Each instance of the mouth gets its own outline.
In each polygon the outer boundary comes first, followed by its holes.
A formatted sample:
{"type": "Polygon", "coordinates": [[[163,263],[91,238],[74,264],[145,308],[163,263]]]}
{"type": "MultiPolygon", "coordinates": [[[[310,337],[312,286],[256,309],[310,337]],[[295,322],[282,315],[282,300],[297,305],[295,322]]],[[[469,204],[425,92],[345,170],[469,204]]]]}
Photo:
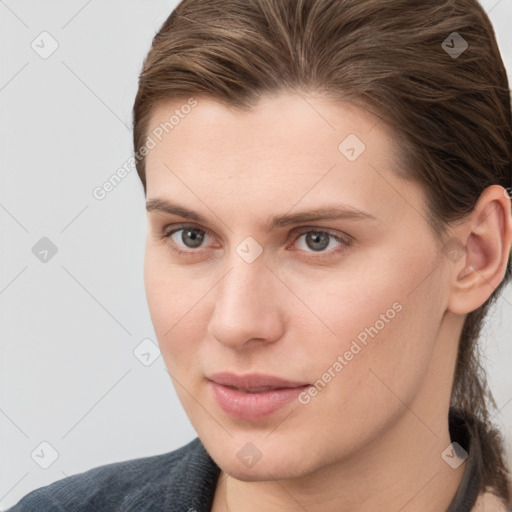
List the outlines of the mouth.
{"type": "Polygon", "coordinates": [[[302,392],[310,386],[308,383],[286,380],[279,377],[259,374],[253,374],[242,376],[227,373],[211,375],[208,380],[213,399],[224,412],[233,418],[254,421],[268,416],[289,405],[302,392]]]}

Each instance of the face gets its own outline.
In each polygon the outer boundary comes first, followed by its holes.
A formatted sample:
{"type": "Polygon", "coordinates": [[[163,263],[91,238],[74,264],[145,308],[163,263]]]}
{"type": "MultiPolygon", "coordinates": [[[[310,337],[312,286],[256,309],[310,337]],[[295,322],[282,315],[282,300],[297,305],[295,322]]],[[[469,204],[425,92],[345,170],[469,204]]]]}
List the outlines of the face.
{"type": "MultiPolygon", "coordinates": [[[[432,358],[443,313],[443,266],[438,264],[435,240],[426,222],[425,198],[420,187],[395,176],[397,148],[389,126],[375,115],[347,103],[336,103],[318,97],[283,94],[263,99],[252,112],[234,111],[211,99],[200,97],[146,156],[148,227],[145,263],[145,285],[150,313],[163,357],[185,411],[207,450],[223,470],[243,480],[297,477],[355,456],[395,426],[404,412],[403,403],[412,403],[426,389],[432,358]]],[[[165,124],[184,103],[161,104],[151,119],[148,134],[165,124]]]]}

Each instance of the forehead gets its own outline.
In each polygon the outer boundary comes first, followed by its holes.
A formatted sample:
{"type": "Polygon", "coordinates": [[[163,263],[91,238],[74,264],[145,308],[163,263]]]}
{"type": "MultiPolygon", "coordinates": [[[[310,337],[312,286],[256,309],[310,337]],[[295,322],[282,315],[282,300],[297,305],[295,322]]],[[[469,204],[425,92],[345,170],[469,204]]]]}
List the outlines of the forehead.
{"type": "MultiPolygon", "coordinates": [[[[392,135],[390,127],[382,118],[368,111],[346,102],[334,102],[318,96],[307,96],[303,94],[282,93],[277,95],[263,97],[256,106],[249,110],[240,110],[222,103],[210,97],[202,96],[194,98],[193,107],[190,98],[161,103],[154,111],[148,126],[148,133],[155,133],[160,143],[164,138],[168,143],[193,142],[214,143],[208,146],[208,152],[215,148],[220,152],[233,151],[240,152],[258,149],[265,151],[270,147],[277,152],[291,149],[295,153],[309,153],[309,149],[330,135],[326,143],[341,141],[348,134],[355,134],[364,141],[371,136],[373,147],[380,143],[387,143],[390,151],[388,138],[392,135]],[[259,139],[254,139],[251,135],[257,135],[259,139]],[[298,144],[305,141],[305,146],[298,144]]],[[[194,150],[200,154],[202,146],[198,146],[194,150]]]]}
{"type": "Polygon", "coordinates": [[[384,207],[392,200],[397,205],[396,190],[383,182],[383,172],[389,180],[389,170],[397,165],[396,146],[390,126],[376,115],[348,103],[336,103],[322,98],[297,94],[282,94],[278,96],[265,97],[250,111],[235,110],[209,97],[196,97],[196,106],[184,109],[186,99],[161,104],[152,115],[147,133],[155,139],[155,145],[146,158],[147,198],[164,197],[175,199],[183,195],[196,202],[198,198],[222,197],[223,204],[230,201],[238,208],[250,206],[255,212],[264,205],[281,204],[279,210],[300,200],[303,206],[338,197],[341,201],[363,209],[384,207]]]}

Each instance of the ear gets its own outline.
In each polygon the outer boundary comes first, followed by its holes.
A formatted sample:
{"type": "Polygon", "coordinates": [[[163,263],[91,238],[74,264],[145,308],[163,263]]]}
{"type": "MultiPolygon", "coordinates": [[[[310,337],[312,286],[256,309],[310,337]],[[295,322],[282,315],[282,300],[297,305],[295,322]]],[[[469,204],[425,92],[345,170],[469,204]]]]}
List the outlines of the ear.
{"type": "Polygon", "coordinates": [[[473,210],[462,223],[457,225],[455,235],[445,245],[443,249],[451,264],[450,279],[451,283],[447,309],[454,313],[464,315],[479,308],[490,296],[503,279],[505,274],[512,242],[512,226],[511,201],[507,191],[502,186],[493,185],[484,190],[477,202],[473,210]]]}

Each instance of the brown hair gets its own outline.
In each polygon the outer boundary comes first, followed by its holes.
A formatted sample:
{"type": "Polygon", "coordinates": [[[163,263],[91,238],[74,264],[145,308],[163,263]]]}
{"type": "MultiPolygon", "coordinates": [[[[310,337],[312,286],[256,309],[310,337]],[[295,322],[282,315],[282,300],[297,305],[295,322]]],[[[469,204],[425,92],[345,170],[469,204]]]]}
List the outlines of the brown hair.
{"type": "MultiPolygon", "coordinates": [[[[401,160],[397,174],[422,184],[428,199],[429,224],[441,241],[450,223],[463,218],[472,211],[481,193],[490,185],[497,184],[510,191],[512,182],[512,121],[510,93],[507,76],[490,21],[477,0],[305,0],[183,0],[162,25],[145,60],[133,109],[134,139],[138,173],[146,193],[144,158],[139,156],[148,138],[148,120],[161,102],[204,94],[236,109],[251,109],[263,94],[273,94],[292,89],[320,94],[334,101],[349,101],[382,117],[393,129],[400,142],[401,160]],[[459,35],[470,46],[460,55],[448,54],[459,35]]],[[[506,275],[484,305],[467,315],[460,338],[451,405],[468,417],[472,434],[480,438],[484,463],[481,491],[491,490],[510,506],[511,491],[502,438],[491,422],[490,407],[497,408],[488,389],[477,344],[484,318],[510,277],[510,258],[506,275]]]]}

